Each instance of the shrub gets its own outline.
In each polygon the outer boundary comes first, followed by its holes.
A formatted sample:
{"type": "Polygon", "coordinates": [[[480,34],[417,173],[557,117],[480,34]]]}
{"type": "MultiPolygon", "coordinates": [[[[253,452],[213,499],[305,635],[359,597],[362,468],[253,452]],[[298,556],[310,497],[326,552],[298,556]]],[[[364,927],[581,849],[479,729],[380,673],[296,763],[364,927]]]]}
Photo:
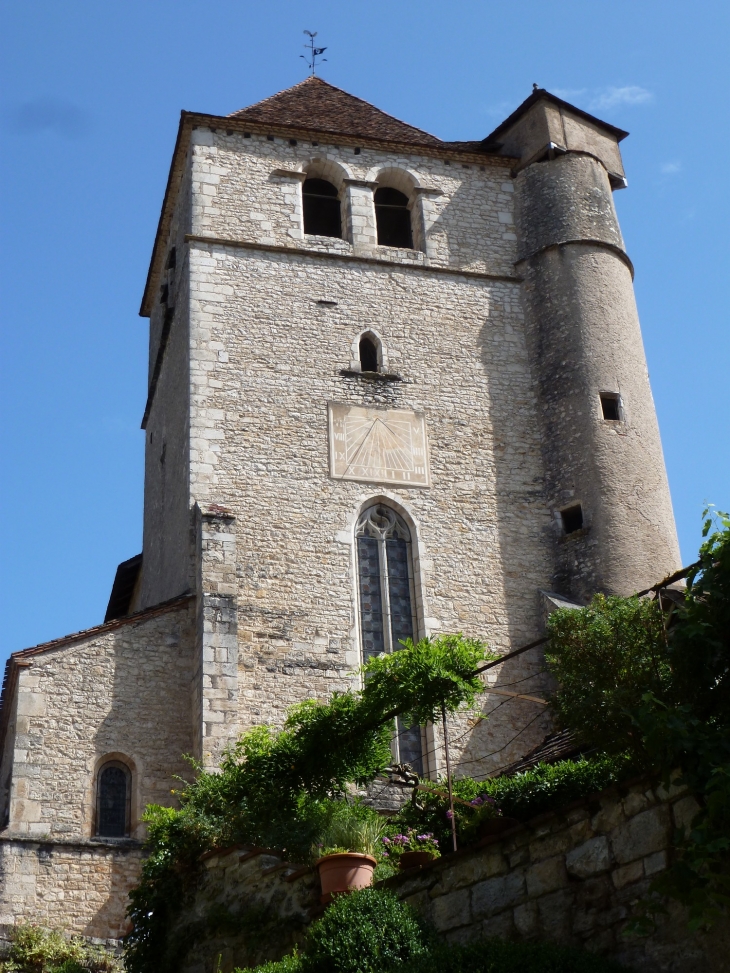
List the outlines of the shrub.
{"type": "Polygon", "coordinates": [[[431,936],[410,907],[402,903],[391,893],[374,889],[365,889],[336,897],[323,916],[309,928],[304,955],[290,956],[277,963],[256,967],[255,973],[378,973],[395,968],[400,970],[408,959],[419,960],[427,956],[431,936]]]}
{"type": "Polygon", "coordinates": [[[103,949],[89,945],[79,937],[66,938],[61,932],[27,924],[14,927],[10,935],[11,944],[8,959],[0,962],[0,973],[69,973],[121,973],[122,966],[117,959],[103,949]]]}
{"type": "MultiPolygon", "coordinates": [[[[525,821],[538,814],[558,809],[573,801],[597,792],[631,775],[635,771],[628,757],[599,755],[585,759],[561,761],[551,765],[542,764],[522,773],[479,781],[472,778],[463,778],[454,782],[454,791],[457,797],[470,802],[483,795],[494,800],[504,816],[525,821]]],[[[394,826],[404,828],[413,827],[435,834],[443,851],[451,849],[451,826],[447,814],[449,807],[445,781],[440,781],[437,786],[439,792],[417,791],[417,805],[411,802],[404,807],[393,820],[394,826]]],[[[480,807],[469,808],[456,803],[455,810],[459,846],[467,845],[477,839],[479,822],[483,819],[480,807]]]]}
{"type": "Polygon", "coordinates": [[[435,933],[420,921],[412,909],[387,892],[368,889],[336,898],[322,918],[310,927],[304,954],[288,956],[277,963],[268,963],[251,970],[236,973],[620,973],[624,968],[613,962],[584,951],[548,943],[517,943],[491,939],[464,946],[436,941],[435,933]]]}
{"type": "Polygon", "coordinates": [[[550,642],[544,658],[560,686],[551,698],[551,705],[561,725],[577,731],[584,742],[605,751],[622,752],[629,750],[642,755],[641,734],[634,717],[646,693],[666,699],[671,675],[661,609],[657,601],[635,598],[608,597],[598,594],[583,610],[559,609],[551,615],[548,624],[550,642]]]}
{"type": "Polygon", "coordinates": [[[369,784],[391,761],[390,740],[396,715],[409,723],[425,723],[440,717],[442,706],[449,712],[473,703],[483,686],[474,670],[487,656],[485,644],[456,634],[404,643],[403,649],[385,658],[369,659],[362,690],[333,695],[328,702],[308,701],[290,709],[282,731],[260,726],[249,731],[224,755],[219,773],[207,773],[196,766],[197,780],[181,789],[180,811],[151,805],[144,816],[149,825],[148,856],[143,865],[141,883],[130,893],[133,930],[126,942],[125,962],[130,973],[176,973],[188,944],[184,938],[170,939],[170,929],[195,884],[201,854],[209,849],[243,842],[281,849],[293,861],[307,860],[332,811],[333,798],[345,796],[348,783],[369,784]]]}

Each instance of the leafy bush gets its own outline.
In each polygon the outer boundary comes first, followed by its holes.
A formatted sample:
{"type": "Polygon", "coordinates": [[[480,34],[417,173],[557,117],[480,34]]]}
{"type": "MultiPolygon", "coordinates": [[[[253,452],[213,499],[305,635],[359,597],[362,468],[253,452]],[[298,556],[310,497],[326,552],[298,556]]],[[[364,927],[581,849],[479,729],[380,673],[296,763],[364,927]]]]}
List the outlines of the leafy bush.
{"type": "Polygon", "coordinates": [[[0,973],[69,973],[118,973],[122,968],[120,963],[110,954],[104,950],[90,945],[79,937],[66,938],[62,932],[31,925],[20,925],[13,928],[10,935],[11,944],[8,958],[0,963],[0,973]]]}
{"type": "Polygon", "coordinates": [[[536,973],[621,973],[624,967],[591,953],[547,943],[515,943],[492,939],[465,946],[439,942],[432,931],[421,922],[412,909],[387,892],[368,889],[337,898],[322,918],[310,928],[304,953],[286,957],[278,963],[269,963],[241,973],[536,973]]]}
{"type": "Polygon", "coordinates": [[[288,957],[277,964],[269,964],[256,968],[256,973],[377,973],[393,968],[402,969],[404,962],[423,958],[427,955],[431,936],[410,907],[402,903],[391,893],[373,889],[364,889],[350,894],[336,897],[321,919],[309,928],[304,955],[300,957],[288,957]]]}
{"type": "MultiPolygon", "coordinates": [[[[696,927],[718,919],[730,902],[730,516],[706,512],[699,560],[689,572],[683,605],[663,613],[660,601],[595,597],[586,610],[554,612],[549,624],[551,640],[547,661],[561,685],[552,702],[560,720],[606,751],[630,750],[635,763],[661,771],[667,783],[679,768],[680,782],[689,786],[701,808],[688,833],[680,836],[679,852],[670,868],[653,881],[652,892],[671,896],[688,907],[691,925],[696,927]]],[[[660,902],[644,902],[647,917],[662,908],[660,902]]]]}
{"type": "MultiPolygon", "coordinates": [[[[503,816],[525,821],[538,814],[558,809],[578,799],[600,791],[632,774],[635,770],[630,759],[623,755],[613,756],[600,755],[595,757],[561,761],[551,765],[540,764],[527,772],[479,781],[469,777],[454,781],[454,794],[462,800],[470,802],[483,796],[493,799],[503,816]]],[[[451,824],[447,814],[449,807],[445,780],[436,785],[439,792],[417,791],[415,802],[408,803],[394,819],[394,827],[414,827],[434,834],[443,850],[451,847],[451,824]]],[[[459,846],[467,845],[478,839],[478,828],[484,817],[481,812],[483,805],[472,808],[457,803],[454,808],[459,846]]],[[[426,787],[431,782],[421,781],[426,787]]]]}
{"type": "Polygon", "coordinates": [[[640,731],[633,717],[647,692],[662,699],[666,696],[671,676],[661,609],[657,601],[635,598],[606,597],[599,594],[583,610],[561,609],[551,615],[548,624],[550,640],[545,660],[560,685],[550,702],[560,724],[577,731],[585,743],[613,752],[640,751],[640,731]]]}

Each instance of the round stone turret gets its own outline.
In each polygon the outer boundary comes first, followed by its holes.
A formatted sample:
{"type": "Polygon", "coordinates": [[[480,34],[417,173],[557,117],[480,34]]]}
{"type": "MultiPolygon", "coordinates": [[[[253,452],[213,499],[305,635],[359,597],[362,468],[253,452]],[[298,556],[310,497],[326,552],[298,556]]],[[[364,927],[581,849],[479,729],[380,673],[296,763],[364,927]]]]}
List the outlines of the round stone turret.
{"type": "Polygon", "coordinates": [[[548,94],[539,92],[497,132],[501,149],[521,161],[515,166],[516,218],[519,243],[517,269],[522,276],[529,349],[539,399],[547,499],[552,512],[555,538],[554,591],[583,602],[597,591],[625,595],[647,587],[680,567],[680,557],[657,420],[650,386],[633,289],[633,269],[625,251],[612,197],[612,188],[625,186],[617,141],[627,134],[574,111],[548,94]]]}
{"type": "Polygon", "coordinates": [[[523,169],[516,178],[518,225],[522,229],[519,269],[523,276],[529,343],[542,416],[547,495],[555,520],[556,548],[554,589],[583,601],[596,591],[624,594],[643,589],[680,566],[675,527],[657,422],[634,297],[631,266],[624,252],[606,169],[591,156],[567,154],[523,169]]]}

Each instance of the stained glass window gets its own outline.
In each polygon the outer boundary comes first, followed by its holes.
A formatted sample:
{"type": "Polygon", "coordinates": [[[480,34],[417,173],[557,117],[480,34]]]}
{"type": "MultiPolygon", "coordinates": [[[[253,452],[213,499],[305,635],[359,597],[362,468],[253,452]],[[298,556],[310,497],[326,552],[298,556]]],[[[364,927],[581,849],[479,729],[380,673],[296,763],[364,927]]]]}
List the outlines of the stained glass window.
{"type": "Polygon", "coordinates": [[[108,763],[101,769],[98,779],[98,801],[97,834],[103,837],[126,837],[129,832],[130,777],[129,770],[121,763],[108,763]]]}
{"type": "MultiPolygon", "coordinates": [[[[356,530],[361,640],[364,662],[374,655],[398,650],[402,640],[415,637],[412,588],[413,578],[410,531],[402,518],[387,505],[375,504],[364,511],[358,522],[356,530]]],[[[398,719],[393,745],[394,759],[396,763],[409,763],[420,775],[423,771],[422,764],[421,727],[405,727],[398,719]]]]}

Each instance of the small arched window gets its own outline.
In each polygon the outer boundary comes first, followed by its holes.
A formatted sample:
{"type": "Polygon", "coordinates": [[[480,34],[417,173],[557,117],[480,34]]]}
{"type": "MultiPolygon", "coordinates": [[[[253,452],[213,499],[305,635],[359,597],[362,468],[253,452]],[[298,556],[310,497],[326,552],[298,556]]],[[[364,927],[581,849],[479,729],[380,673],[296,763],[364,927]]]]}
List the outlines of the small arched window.
{"type": "Polygon", "coordinates": [[[362,372],[378,372],[379,368],[378,353],[378,345],[375,338],[369,334],[364,334],[359,341],[359,358],[362,372]]]}
{"type": "Polygon", "coordinates": [[[304,181],[302,188],[304,229],[305,235],[315,235],[342,238],[342,227],[340,203],[336,187],[327,181],[319,178],[309,178],[304,181]]]}
{"type": "Polygon", "coordinates": [[[109,761],[100,768],[97,784],[97,835],[101,837],[119,838],[128,836],[130,832],[131,804],[131,775],[128,767],[118,761],[109,761]]]}
{"type": "MultiPolygon", "coordinates": [[[[399,650],[401,641],[414,637],[416,628],[413,607],[413,578],[411,536],[407,524],[394,510],[383,504],[375,504],[364,511],[357,522],[356,532],[360,625],[363,662],[383,652],[388,653],[399,650]]],[[[416,772],[423,774],[423,763],[420,726],[406,727],[398,718],[393,742],[394,760],[399,763],[409,763],[416,772]]]]}
{"type": "Polygon", "coordinates": [[[398,190],[388,187],[382,187],[376,190],[374,197],[377,231],[378,245],[411,249],[413,245],[411,214],[408,208],[408,197],[398,190]]]}

